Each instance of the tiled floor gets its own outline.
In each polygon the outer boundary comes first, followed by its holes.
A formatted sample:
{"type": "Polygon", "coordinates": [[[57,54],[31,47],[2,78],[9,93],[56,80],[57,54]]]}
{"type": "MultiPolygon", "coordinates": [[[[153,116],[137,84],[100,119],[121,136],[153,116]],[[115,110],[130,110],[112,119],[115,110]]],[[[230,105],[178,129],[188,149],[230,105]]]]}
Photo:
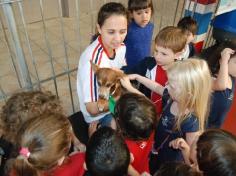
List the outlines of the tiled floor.
{"type": "MultiPolygon", "coordinates": [[[[32,15],[40,16],[39,14],[39,5],[37,5],[37,10],[29,9],[25,9],[26,14],[24,14],[27,24],[27,33],[28,33],[31,50],[29,49],[27,41],[25,37],[25,32],[18,14],[18,10],[14,9],[16,12],[16,18],[21,44],[29,70],[33,84],[37,81],[36,71],[38,72],[39,80],[44,82],[41,85],[43,89],[51,91],[56,94],[54,82],[52,78],[53,74],[51,62],[52,60],[54,72],[57,76],[56,80],[59,96],[68,115],[72,113],[72,107],[70,95],[70,91],[68,81],[68,76],[70,76],[72,92],[75,110],[78,111],[79,104],[76,89],[76,70],[80,53],[89,44],[92,31],[94,31],[94,26],[97,11],[102,4],[109,1],[101,0],[79,0],[79,20],[76,16],[77,12],[75,8],[75,4],[76,0],[68,0],[70,11],[69,17],[62,19],[63,30],[61,26],[61,18],[55,15],[45,20],[45,29],[42,21],[34,21],[29,23],[29,17],[33,19],[32,15]],[[66,74],[67,69],[66,60],[66,55],[68,59],[70,74],[66,74]],[[92,6],[90,6],[90,2],[92,2],[92,6]]],[[[11,56],[6,43],[6,38],[9,40],[9,33],[7,29],[0,26],[0,107],[4,102],[4,96],[8,96],[15,92],[22,90],[17,79],[17,73],[19,76],[19,65],[13,54],[13,60],[17,68],[18,73],[15,72],[11,56]],[[4,37],[4,29],[8,37],[4,37]]],[[[153,0],[155,10],[153,18],[155,29],[154,36],[160,28],[169,25],[173,25],[176,11],[176,19],[180,18],[184,0],[177,1],[169,0],[153,0]]],[[[126,6],[127,0],[121,0],[118,2],[123,2],[126,6]]],[[[0,13],[3,19],[4,19],[4,14],[0,13]]],[[[22,7],[27,8],[28,4],[22,7]]],[[[54,6],[51,2],[49,5],[54,6]]],[[[50,16],[49,12],[45,13],[50,16]]],[[[23,1],[27,4],[27,0],[23,1]]],[[[45,3],[50,1],[44,1],[45,3]]]]}

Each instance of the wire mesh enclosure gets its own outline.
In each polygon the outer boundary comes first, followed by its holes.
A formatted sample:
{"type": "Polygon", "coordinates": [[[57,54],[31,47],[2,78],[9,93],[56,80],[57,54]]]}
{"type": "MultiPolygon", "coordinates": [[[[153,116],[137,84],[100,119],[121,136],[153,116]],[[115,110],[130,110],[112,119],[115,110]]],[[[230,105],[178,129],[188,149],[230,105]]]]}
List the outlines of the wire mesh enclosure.
{"type": "MultiPolygon", "coordinates": [[[[95,31],[96,16],[100,6],[109,1],[103,0],[0,0],[0,106],[2,106],[8,97],[14,93],[24,90],[42,89],[51,91],[59,97],[68,115],[78,111],[79,105],[76,89],[76,78],[78,62],[80,54],[90,42],[91,37],[95,31]]],[[[153,0],[154,8],[154,13],[152,18],[155,28],[153,36],[155,36],[161,28],[170,25],[176,25],[179,20],[183,15],[184,11],[184,7],[188,6],[184,0],[153,0]]],[[[209,39],[206,40],[205,47],[215,43],[211,38],[211,29],[209,26],[209,39]]],[[[118,0],[115,2],[120,2],[127,6],[127,0],[118,0]]]]}

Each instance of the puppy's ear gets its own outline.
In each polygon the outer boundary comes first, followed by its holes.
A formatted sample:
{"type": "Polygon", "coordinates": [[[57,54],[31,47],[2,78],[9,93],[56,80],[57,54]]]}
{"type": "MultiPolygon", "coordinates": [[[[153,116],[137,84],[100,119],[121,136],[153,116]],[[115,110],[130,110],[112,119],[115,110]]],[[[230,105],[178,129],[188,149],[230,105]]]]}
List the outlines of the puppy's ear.
{"type": "Polygon", "coordinates": [[[96,74],[97,70],[98,72],[99,66],[95,64],[90,60],[90,63],[92,67],[92,69],[96,74]]]}

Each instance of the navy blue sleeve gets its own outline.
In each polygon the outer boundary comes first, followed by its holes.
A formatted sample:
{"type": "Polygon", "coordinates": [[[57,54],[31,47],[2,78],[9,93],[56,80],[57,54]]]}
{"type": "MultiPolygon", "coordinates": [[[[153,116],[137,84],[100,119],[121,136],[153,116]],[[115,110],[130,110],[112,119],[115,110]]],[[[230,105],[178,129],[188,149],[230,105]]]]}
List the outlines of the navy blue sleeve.
{"type": "Polygon", "coordinates": [[[156,62],[154,58],[155,57],[147,57],[145,58],[139,62],[134,66],[132,67],[124,66],[120,69],[122,70],[127,74],[138,74],[142,76],[145,76],[148,69],[149,70],[150,70],[156,66],[156,62]]]}
{"type": "Polygon", "coordinates": [[[189,52],[189,57],[193,57],[195,55],[196,51],[195,47],[193,43],[189,43],[189,48],[190,54],[189,52]]]}
{"type": "Polygon", "coordinates": [[[195,132],[199,130],[199,123],[198,119],[195,115],[191,114],[190,114],[188,118],[184,120],[184,121],[181,126],[181,131],[184,133],[191,132],[195,132]]]}

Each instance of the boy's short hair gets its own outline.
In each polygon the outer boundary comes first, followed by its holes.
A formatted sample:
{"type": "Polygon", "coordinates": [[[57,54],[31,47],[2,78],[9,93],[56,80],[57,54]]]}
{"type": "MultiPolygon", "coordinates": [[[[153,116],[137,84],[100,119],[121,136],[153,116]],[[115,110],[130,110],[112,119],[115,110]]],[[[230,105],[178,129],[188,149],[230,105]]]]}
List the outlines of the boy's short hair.
{"type": "Polygon", "coordinates": [[[128,3],[128,10],[131,12],[143,9],[146,9],[150,7],[153,15],[153,9],[154,11],[152,0],[129,0],[128,3]]]}
{"type": "Polygon", "coordinates": [[[128,168],[130,161],[130,154],[127,146],[124,141],[114,130],[109,127],[103,127],[99,129],[91,136],[87,146],[85,159],[87,168],[89,173],[93,176],[117,176],[126,175],[128,170],[128,168]]]}
{"type": "Polygon", "coordinates": [[[188,16],[183,18],[178,22],[177,26],[185,33],[187,32],[191,32],[194,36],[196,34],[197,30],[197,24],[196,20],[191,17],[192,16],[188,16]]]}
{"type": "Polygon", "coordinates": [[[157,116],[156,110],[155,107],[152,102],[145,97],[146,96],[136,94],[134,93],[127,93],[122,96],[118,101],[115,108],[115,115],[117,118],[117,122],[119,127],[120,127],[122,135],[130,139],[137,140],[141,140],[148,139],[150,136],[155,127],[157,116]]]}
{"type": "Polygon", "coordinates": [[[180,52],[184,49],[186,45],[187,39],[186,35],[184,34],[180,28],[172,26],[168,26],[168,27],[163,28],[157,35],[155,39],[155,45],[160,46],[162,47],[171,49],[174,53],[180,52]]]}
{"type": "Polygon", "coordinates": [[[168,162],[164,164],[160,167],[160,169],[153,175],[156,176],[202,176],[202,174],[190,166],[186,164],[179,162],[168,162]]]}

